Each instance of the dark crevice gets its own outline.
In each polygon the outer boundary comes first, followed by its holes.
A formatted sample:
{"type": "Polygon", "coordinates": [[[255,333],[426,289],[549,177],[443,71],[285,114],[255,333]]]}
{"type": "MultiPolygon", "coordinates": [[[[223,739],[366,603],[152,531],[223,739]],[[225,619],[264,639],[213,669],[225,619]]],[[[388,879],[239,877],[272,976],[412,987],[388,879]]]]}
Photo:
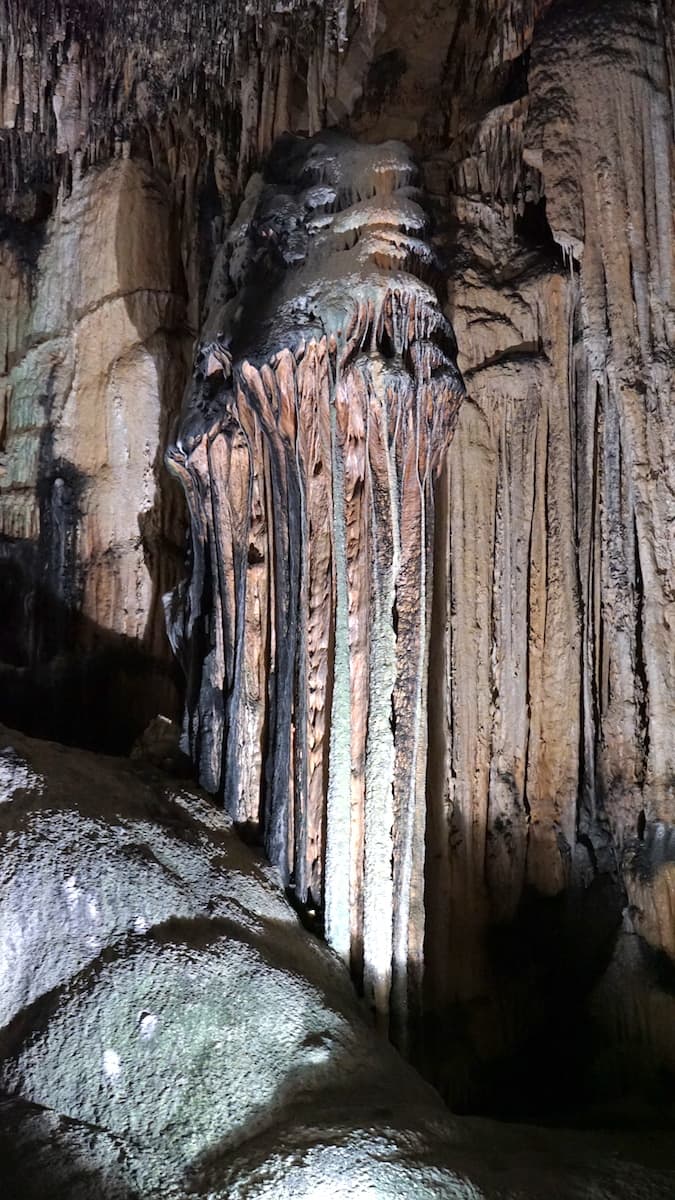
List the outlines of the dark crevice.
{"type": "Polygon", "coordinates": [[[556,241],[547,218],[546,207],[546,198],[542,195],[538,201],[525,200],[522,213],[515,216],[515,232],[522,243],[527,247],[536,251],[561,268],[567,269],[562,248],[556,241]]]}
{"type": "Polygon", "coordinates": [[[645,605],[645,593],[641,565],[639,535],[636,515],[633,514],[633,528],[635,559],[635,659],[634,666],[636,681],[636,703],[641,741],[642,767],[642,783],[645,780],[648,766],[650,742],[649,723],[649,688],[644,639],[645,605]]]}
{"type": "Polygon", "coordinates": [[[528,47],[520,56],[512,60],[508,65],[507,76],[498,98],[497,104],[508,104],[522,98],[528,94],[528,75],[530,60],[530,48],[528,47]]]}

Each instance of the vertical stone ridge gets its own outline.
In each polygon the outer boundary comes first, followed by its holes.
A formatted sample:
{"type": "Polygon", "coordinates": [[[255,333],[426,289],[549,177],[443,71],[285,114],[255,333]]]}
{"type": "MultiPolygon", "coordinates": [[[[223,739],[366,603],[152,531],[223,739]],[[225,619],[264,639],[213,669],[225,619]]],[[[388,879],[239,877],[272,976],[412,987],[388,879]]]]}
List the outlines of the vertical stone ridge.
{"type": "MultiPolygon", "coordinates": [[[[507,960],[506,945],[525,952],[536,976],[543,945],[554,946],[560,978],[579,1001],[580,1027],[589,1015],[639,1072],[641,1056],[632,1049],[649,1041],[657,1062],[671,1057],[663,1026],[673,1000],[646,983],[636,955],[672,954],[672,880],[655,848],[675,819],[673,784],[673,441],[668,364],[672,364],[672,243],[664,235],[672,220],[672,108],[668,59],[671,26],[663,21],[663,5],[554,5],[533,38],[525,98],[493,110],[481,124],[450,185],[462,276],[452,281],[453,314],[473,403],[464,405],[440,489],[434,624],[427,887],[426,992],[430,1035],[429,1074],[455,1104],[480,1105],[495,1083],[489,1066],[469,1097],[461,1094],[465,1062],[536,1061],[535,1038],[547,1046],[551,1022],[568,1022],[570,1006],[542,974],[524,1002],[522,959],[507,960]],[[601,954],[580,987],[576,981],[577,943],[615,948],[610,972],[601,954]],[[548,932],[533,951],[527,943],[534,911],[548,932]],[[634,864],[651,858],[653,883],[639,882],[634,864]]],[[[560,1062],[572,1063],[581,1043],[576,1030],[559,1043],[560,1062]]]]}
{"type": "Polygon", "coordinates": [[[333,682],[330,721],[330,742],[328,784],[326,800],[326,852],[324,890],[325,928],[328,940],[345,961],[349,962],[351,945],[350,930],[350,872],[347,866],[350,860],[351,820],[351,766],[352,726],[347,568],[345,537],[344,464],[337,442],[337,416],[335,402],[330,405],[333,524],[333,568],[335,583],[335,606],[333,656],[333,682]]]}
{"type": "Polygon", "coordinates": [[[434,486],[463,392],[452,332],[441,312],[433,285],[437,272],[407,150],[397,142],[365,148],[332,133],[308,140],[285,138],[271,155],[266,177],[254,181],[227,249],[229,286],[214,287],[213,294],[235,294],[223,309],[210,313],[197,356],[192,387],[169,460],[183,483],[191,515],[191,578],[184,603],[179,595],[173,640],[185,642],[190,683],[186,715],[186,739],[205,785],[221,795],[233,817],[260,829],[267,853],[301,904],[321,909],[327,939],[352,969],[382,1023],[403,1047],[420,1004],[424,931],[423,891],[427,730],[426,704],[434,486]]]}

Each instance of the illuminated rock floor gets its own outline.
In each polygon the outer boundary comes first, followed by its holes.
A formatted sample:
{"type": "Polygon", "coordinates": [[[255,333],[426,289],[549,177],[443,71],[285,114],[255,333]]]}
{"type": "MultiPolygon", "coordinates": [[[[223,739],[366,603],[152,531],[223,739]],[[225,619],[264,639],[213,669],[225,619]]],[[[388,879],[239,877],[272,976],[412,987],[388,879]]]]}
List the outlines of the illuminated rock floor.
{"type": "Polygon", "coordinates": [[[345,970],[333,952],[301,926],[278,886],[274,871],[244,845],[206,796],[149,766],[98,756],[3,731],[0,742],[1,1043],[3,1197],[9,1200],[155,1197],[252,1198],[390,1197],[510,1200],[620,1200],[668,1200],[675,1192],[671,1139],[550,1131],[450,1116],[435,1093],[371,1027],[345,970]]]}

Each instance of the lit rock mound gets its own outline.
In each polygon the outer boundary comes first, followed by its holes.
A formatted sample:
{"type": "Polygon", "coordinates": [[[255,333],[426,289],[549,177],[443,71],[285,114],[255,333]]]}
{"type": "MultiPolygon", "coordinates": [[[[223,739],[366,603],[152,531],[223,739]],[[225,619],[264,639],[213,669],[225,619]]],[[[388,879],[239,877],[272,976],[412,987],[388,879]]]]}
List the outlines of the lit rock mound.
{"type": "Polygon", "coordinates": [[[675,1184],[669,1140],[646,1140],[642,1152],[624,1136],[620,1151],[602,1140],[451,1119],[435,1094],[367,1024],[343,967],[329,949],[301,928],[268,867],[239,842],[226,818],[203,797],[152,770],[0,732],[0,1156],[3,1200],[176,1200],[190,1196],[213,1200],[282,1200],[287,1197],[495,1200],[584,1199],[667,1200],[675,1184]]]}
{"type": "Polygon", "coordinates": [[[428,657],[434,482],[452,433],[463,391],[452,331],[440,308],[434,285],[439,276],[410,156],[399,142],[363,147],[336,133],[308,139],[282,138],[271,154],[264,178],[256,177],[213,274],[207,320],[170,463],[184,485],[190,513],[190,578],[171,603],[170,634],[188,672],[187,736],[202,785],[221,796],[235,821],[261,828],[267,853],[302,902],[323,909],[327,939],[364,983],[365,994],[384,1020],[392,1009],[393,1031],[402,1045],[419,1004],[424,930],[423,898],[428,657]]]}

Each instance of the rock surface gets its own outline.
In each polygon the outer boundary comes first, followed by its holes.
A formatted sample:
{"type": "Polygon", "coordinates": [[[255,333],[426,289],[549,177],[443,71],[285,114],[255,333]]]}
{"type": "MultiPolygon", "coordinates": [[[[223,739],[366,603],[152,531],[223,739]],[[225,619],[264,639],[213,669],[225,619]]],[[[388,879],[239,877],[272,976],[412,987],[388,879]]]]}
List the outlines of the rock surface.
{"type": "MultiPolygon", "coordinates": [[[[644,1087],[647,1057],[672,1073],[675,1012],[672,991],[672,833],[675,820],[675,663],[675,485],[671,379],[673,365],[672,112],[668,64],[672,23],[658,4],[553,5],[534,29],[523,95],[491,109],[428,166],[453,215],[454,253],[448,295],[469,397],[461,412],[438,502],[437,587],[432,653],[426,964],[430,1021],[457,1030],[455,1072],[471,1078],[464,1098],[448,1084],[454,1103],[474,1104],[480,1085],[511,1106],[514,1095],[545,1094],[553,1060],[557,1101],[578,1105],[581,1089],[599,1098],[644,1087]],[[516,1045],[543,1069],[522,1080],[517,1064],[499,1080],[492,1069],[516,1045]],[[559,1053],[550,1043],[551,1023],[557,1028],[559,1053]]],[[[440,1085],[454,1073],[432,1051],[430,1070],[440,1085]]],[[[673,1106],[671,1085],[655,1104],[673,1106]]],[[[659,1096],[658,1071],[651,1076],[652,1097],[659,1096]]]]}
{"type": "Polygon", "coordinates": [[[185,368],[184,304],[177,250],[171,243],[169,196],[159,177],[141,165],[121,158],[75,182],[42,233],[27,245],[10,238],[0,266],[7,303],[6,346],[0,358],[0,394],[5,396],[0,449],[0,564],[2,583],[0,656],[3,666],[2,715],[40,733],[40,718],[65,739],[124,748],[159,709],[177,711],[177,697],[160,599],[180,570],[182,523],[179,492],[161,469],[172,417],[178,409],[185,368]]]}
{"type": "Polygon", "coordinates": [[[262,177],[255,177],[222,252],[214,264],[207,314],[169,463],[183,485],[189,510],[189,573],[172,598],[170,632],[187,676],[186,739],[202,786],[220,797],[235,820],[261,835],[267,854],[301,902],[324,913],[326,939],[352,968],[383,1025],[404,1045],[419,1012],[424,932],[424,853],[428,654],[435,486],[464,392],[452,329],[441,311],[436,290],[443,277],[431,247],[429,226],[410,154],[398,141],[367,147],[328,130],[311,139],[283,138],[275,145],[262,177]]]}
{"type": "Polygon", "coordinates": [[[147,463],[160,452],[187,373],[183,313],[192,337],[201,326],[207,281],[251,172],[284,129],[310,134],[331,123],[367,143],[403,138],[419,164],[448,271],[447,314],[459,337],[459,361],[469,392],[437,497],[424,893],[424,1066],[453,1103],[471,1111],[560,1111],[640,1093],[657,1121],[673,1115],[674,1038],[673,639],[672,251],[673,0],[381,0],[375,3],[191,3],[5,0],[0,5],[0,272],[0,487],[2,586],[0,716],[75,741],[128,746],[158,710],[176,718],[180,704],[161,641],[157,599],[178,578],[175,496],[150,482],[150,515],[137,542],[136,514],[145,512],[147,463]],[[71,413],[88,433],[82,513],[73,517],[76,477],[57,474],[48,460],[53,439],[78,463],[77,439],[62,414],[71,413]],[[52,352],[69,373],[76,339],[88,390],[71,395],[65,374],[50,373],[52,352]],[[100,311],[66,312],[83,270],[100,311]],[[30,333],[41,294],[61,316],[55,326],[30,333]],[[120,340],[123,293],[138,317],[138,341],[120,340]],[[120,275],[110,269],[111,221],[121,233],[120,275]],[[116,411],[131,435],[102,446],[116,411]],[[87,258],[78,264],[71,248],[90,218],[87,258]],[[49,379],[57,397],[54,422],[45,417],[49,379]],[[106,289],[96,291],[99,248],[106,289]],[[110,373],[121,354],[118,387],[110,373]]]}
{"type": "Polygon", "coordinates": [[[2,730],[0,738],[1,1053],[3,1196],[13,1199],[200,1197],[219,1198],[353,1196],[519,1200],[538,1197],[666,1200],[675,1184],[671,1146],[655,1137],[617,1147],[610,1140],[451,1119],[432,1090],[369,1027],[339,959],[300,926],[268,867],[239,842],[228,821],[203,795],[158,773],[2,730]]]}

